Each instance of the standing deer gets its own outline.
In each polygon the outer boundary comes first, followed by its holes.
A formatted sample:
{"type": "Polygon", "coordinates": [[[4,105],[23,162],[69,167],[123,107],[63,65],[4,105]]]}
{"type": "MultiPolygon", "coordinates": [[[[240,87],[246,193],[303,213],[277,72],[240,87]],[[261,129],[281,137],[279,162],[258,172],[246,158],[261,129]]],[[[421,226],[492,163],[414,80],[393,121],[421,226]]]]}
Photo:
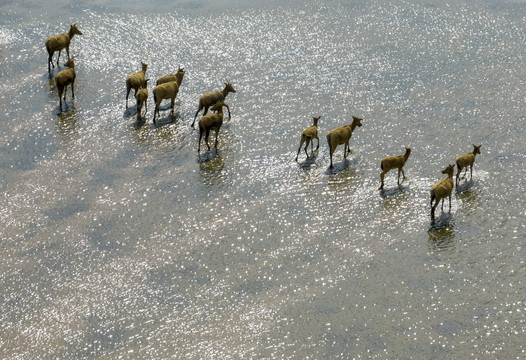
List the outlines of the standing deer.
{"type": "Polygon", "coordinates": [[[145,110],[147,113],[147,107],[148,91],[147,84],[149,80],[150,79],[145,79],[142,84],[140,89],[137,91],[135,95],[137,108],[137,115],[140,119],[143,116],[141,115],[143,103],[145,106],[145,110]]]}
{"type": "Polygon", "coordinates": [[[45,45],[49,55],[48,60],[48,72],[52,71],[51,70],[51,66],[55,67],[55,64],[53,62],[53,56],[54,52],[58,51],[57,66],[59,65],[59,61],[62,49],[66,48],[68,59],[70,61],[70,55],[69,48],[71,40],[75,34],[82,35],[82,32],[77,28],[76,24],[71,25],[68,33],[52,36],[46,40],[45,45]]]}
{"type": "Polygon", "coordinates": [[[456,184],[457,188],[460,182],[460,174],[462,169],[465,168],[464,178],[466,177],[467,171],[467,167],[470,166],[470,177],[472,181],[472,175],[473,165],[475,160],[475,156],[480,153],[480,149],[481,145],[477,146],[473,145],[474,148],[472,152],[467,153],[457,157],[456,162],[457,167],[456,184]]]}
{"type": "Polygon", "coordinates": [[[144,80],[145,80],[145,74],[147,70],[148,64],[142,62],[142,69],[139,71],[132,74],[127,77],[126,82],[126,108],[128,108],[128,100],[129,94],[132,88],[135,90],[134,96],[135,95],[142,85],[144,80]]]}
{"type": "Polygon", "coordinates": [[[402,155],[386,157],[381,160],[381,166],[382,172],[380,176],[381,178],[381,185],[379,190],[382,190],[384,186],[384,177],[386,173],[393,169],[398,169],[398,186],[400,186],[400,172],[404,176],[402,181],[406,179],[405,174],[403,170],[403,167],[408,159],[411,153],[411,148],[406,147],[405,150],[407,151],[402,155]]]}
{"type": "Polygon", "coordinates": [[[447,174],[449,176],[439,181],[433,185],[430,191],[431,219],[434,220],[435,216],[435,210],[440,201],[442,200],[442,206],[441,208],[443,212],[444,201],[446,197],[449,197],[449,207],[451,211],[451,195],[453,187],[453,181],[454,165],[450,164],[442,171],[443,174],[447,174]],[[435,204],[433,206],[433,200],[435,200],[435,204]]]}
{"type": "MultiPolygon", "coordinates": [[[[218,91],[210,92],[204,94],[200,97],[198,109],[194,117],[194,120],[191,126],[194,127],[195,121],[197,116],[200,111],[204,108],[203,116],[207,114],[209,107],[212,106],[218,102],[224,101],[227,95],[231,92],[236,94],[236,91],[228,81],[226,84],[225,82],[225,87],[222,91],[218,91]]],[[[229,118],[231,117],[230,110],[229,111],[229,118]]]]}
{"type": "Polygon", "coordinates": [[[218,102],[212,106],[211,110],[216,113],[205,115],[200,119],[198,123],[200,135],[199,138],[198,151],[198,155],[200,151],[201,140],[204,133],[205,135],[205,143],[210,151],[210,147],[208,141],[210,131],[213,130],[215,131],[215,147],[217,150],[218,140],[218,135],[221,127],[223,123],[223,108],[225,105],[228,109],[228,105],[222,102],[218,102]]]}
{"type": "Polygon", "coordinates": [[[353,116],[353,121],[351,124],[336,128],[330,131],[327,135],[327,141],[329,145],[330,151],[330,168],[333,168],[333,164],[332,157],[334,152],[338,145],[344,144],[344,158],[346,158],[348,152],[350,152],[349,141],[355,128],[362,126],[361,121],[363,119],[353,116]]]}
{"type": "Polygon", "coordinates": [[[65,63],[68,69],[58,72],[55,77],[55,81],[59,94],[59,104],[61,112],[62,110],[62,94],[64,94],[64,103],[66,100],[66,94],[67,86],[71,85],[72,98],[74,98],[74,84],[76,77],[76,73],[75,69],[74,58],[72,58],[65,63]]]}
{"type": "Polygon", "coordinates": [[[298,149],[297,156],[295,160],[298,161],[298,157],[302,146],[305,142],[305,147],[304,149],[308,159],[309,156],[307,150],[309,143],[311,144],[311,152],[313,152],[313,143],[314,139],[317,139],[317,146],[316,150],[320,149],[319,148],[318,125],[318,121],[321,117],[313,117],[313,124],[302,131],[301,137],[300,144],[298,149]]]}
{"type": "Polygon", "coordinates": [[[180,88],[181,85],[185,74],[184,68],[179,67],[177,73],[175,74],[170,74],[159,77],[156,82],[156,86],[161,84],[164,83],[172,81],[177,81],[177,82],[180,88]]]}
{"type": "Polygon", "coordinates": [[[155,106],[154,112],[153,123],[156,124],[156,115],[159,115],[159,108],[162,100],[167,99],[171,99],[171,112],[173,115],[175,103],[175,99],[177,95],[179,90],[179,86],[176,80],[170,82],[164,83],[156,86],[153,90],[155,106]]]}

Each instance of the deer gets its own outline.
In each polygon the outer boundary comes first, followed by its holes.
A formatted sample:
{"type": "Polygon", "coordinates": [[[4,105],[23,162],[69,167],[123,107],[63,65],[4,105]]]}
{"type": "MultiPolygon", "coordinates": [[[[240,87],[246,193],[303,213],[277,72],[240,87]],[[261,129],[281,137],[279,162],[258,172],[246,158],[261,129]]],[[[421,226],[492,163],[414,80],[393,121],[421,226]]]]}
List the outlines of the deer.
{"type": "Polygon", "coordinates": [[[298,150],[297,155],[295,160],[298,161],[298,157],[302,146],[305,142],[305,147],[304,149],[308,159],[309,157],[307,150],[309,143],[311,144],[311,152],[313,152],[313,145],[314,139],[317,139],[317,146],[316,150],[320,149],[319,148],[318,126],[318,122],[321,116],[317,117],[313,117],[313,124],[302,131],[300,143],[298,150]]]}
{"type": "Polygon", "coordinates": [[[330,151],[330,168],[333,168],[333,164],[332,157],[334,152],[338,145],[344,144],[344,158],[346,158],[348,152],[350,152],[349,141],[355,128],[362,126],[361,118],[353,116],[353,120],[351,124],[336,128],[330,131],[327,135],[327,141],[329,145],[330,151]]]}
{"type": "Polygon", "coordinates": [[[467,171],[467,167],[470,166],[470,178],[472,181],[472,172],[475,159],[476,155],[480,153],[480,149],[481,145],[477,146],[473,144],[473,151],[459,156],[456,159],[457,172],[455,185],[458,187],[460,182],[460,175],[463,168],[465,168],[464,178],[466,177],[467,171]]]}
{"type": "Polygon", "coordinates": [[[76,74],[74,60],[74,56],[64,64],[68,69],[58,72],[55,77],[55,81],[59,94],[59,104],[61,112],[62,110],[62,94],[64,94],[64,103],[66,100],[66,94],[67,86],[71,85],[72,98],[74,98],[74,83],[76,78],[76,74]]]}
{"type": "Polygon", "coordinates": [[[72,24],[70,28],[69,32],[58,35],[52,36],[47,39],[45,43],[46,48],[48,52],[48,72],[51,72],[51,65],[54,69],[55,65],[52,58],[55,52],[58,51],[57,66],[59,65],[59,61],[61,53],[61,51],[65,48],[67,52],[68,60],[70,60],[70,54],[69,49],[70,43],[74,35],[82,35],[82,32],[77,28],[76,24],[72,24]]]}
{"type": "MultiPolygon", "coordinates": [[[[223,90],[219,91],[209,92],[204,94],[200,97],[198,109],[194,117],[194,120],[191,126],[194,127],[195,121],[197,116],[200,111],[204,108],[203,116],[207,114],[209,108],[218,102],[223,102],[228,94],[231,92],[236,94],[236,90],[233,87],[230,82],[226,82],[223,90]]],[[[230,109],[229,112],[229,118],[231,118],[230,109]]]]}
{"type": "Polygon", "coordinates": [[[400,172],[404,176],[402,181],[406,179],[405,174],[403,170],[403,167],[408,159],[411,153],[411,148],[406,147],[405,150],[406,150],[405,154],[394,156],[385,157],[381,161],[381,168],[382,172],[380,176],[381,178],[381,185],[378,190],[382,190],[384,186],[384,177],[386,173],[393,169],[398,169],[398,186],[400,186],[400,172]]]}
{"type": "Polygon", "coordinates": [[[144,80],[145,80],[145,74],[147,70],[148,64],[147,64],[143,62],[141,63],[142,67],[143,68],[139,71],[132,74],[127,77],[126,82],[126,108],[128,108],[128,100],[129,94],[132,88],[135,90],[135,95],[142,85],[144,80]]]}
{"type": "Polygon", "coordinates": [[[430,190],[431,219],[434,220],[435,216],[435,210],[440,201],[442,200],[442,206],[441,208],[443,212],[444,201],[446,197],[449,197],[449,208],[451,211],[451,195],[453,187],[453,181],[454,165],[450,164],[441,172],[448,175],[447,177],[435,183],[430,190]],[[433,199],[436,202],[433,206],[433,199]]]}

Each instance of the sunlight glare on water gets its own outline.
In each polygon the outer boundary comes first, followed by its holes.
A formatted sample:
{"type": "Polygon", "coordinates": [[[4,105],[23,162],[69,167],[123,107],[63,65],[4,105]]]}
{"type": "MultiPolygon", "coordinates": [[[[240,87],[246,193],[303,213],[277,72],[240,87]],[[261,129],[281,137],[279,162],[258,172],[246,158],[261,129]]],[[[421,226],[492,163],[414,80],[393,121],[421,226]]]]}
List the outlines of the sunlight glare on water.
{"type": "Polygon", "coordinates": [[[3,120],[0,124],[1,257],[0,268],[0,355],[12,359],[51,358],[65,359],[258,358],[274,359],[367,358],[524,358],[526,322],[524,315],[525,229],[523,201],[525,148],[523,71],[525,6],[512,2],[443,3],[431,0],[422,3],[370,1],[354,3],[299,1],[283,6],[268,0],[256,6],[247,2],[126,3],[73,4],[65,0],[46,8],[29,1],[0,5],[4,13],[0,27],[3,120]],[[55,80],[47,75],[45,38],[66,31],[75,22],[84,34],[72,39],[71,51],[76,59],[75,101],[68,91],[65,111],[60,111],[55,80]],[[228,80],[237,91],[226,98],[233,114],[220,129],[218,149],[197,153],[198,131],[190,127],[202,93],[221,89],[228,80]],[[464,179],[434,223],[430,223],[429,188],[442,177],[440,171],[459,155],[472,150],[472,144],[483,144],[473,170],[473,180],[464,179]],[[169,102],[163,102],[157,127],[152,124],[154,80],[182,66],[186,72],[171,116],[169,102]],[[137,121],[134,96],[126,109],[126,76],[140,70],[142,60],[147,63],[150,95],[145,121],[137,121]],[[350,123],[353,115],[364,118],[350,140],[351,153],[344,159],[342,145],[334,152],[334,169],[330,169],[326,132],[350,123]],[[405,168],[407,178],[398,188],[395,170],[387,174],[385,191],[380,192],[380,158],[403,153],[406,145],[413,149],[405,168]],[[307,159],[302,149],[295,163],[301,131],[312,123],[313,116],[319,116],[320,149],[307,159]],[[54,9],[63,16],[59,19],[49,16],[54,9]]]}

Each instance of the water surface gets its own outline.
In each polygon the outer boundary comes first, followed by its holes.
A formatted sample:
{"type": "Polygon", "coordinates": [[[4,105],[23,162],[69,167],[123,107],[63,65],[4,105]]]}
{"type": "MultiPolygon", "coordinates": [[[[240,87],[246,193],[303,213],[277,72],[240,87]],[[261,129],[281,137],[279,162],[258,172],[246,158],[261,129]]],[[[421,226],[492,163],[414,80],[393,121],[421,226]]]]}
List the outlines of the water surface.
{"type": "Polygon", "coordinates": [[[296,1],[284,7],[277,2],[153,2],[62,2],[52,5],[29,1],[0,4],[1,109],[0,134],[0,239],[0,355],[7,359],[228,358],[307,359],[333,358],[422,359],[524,359],[526,323],[524,308],[525,179],[524,70],[526,8],[522,2],[363,1],[350,4],[331,1],[296,1]],[[173,117],[164,103],[158,127],[152,125],[153,98],[144,122],[137,122],[133,98],[125,109],[125,78],[139,69],[142,60],[149,64],[147,75],[151,80],[184,66],[186,72],[173,117]],[[73,39],[71,49],[76,59],[76,98],[61,112],[54,80],[48,76],[44,40],[65,30],[74,22],[84,34],[73,39]],[[190,127],[201,93],[220,89],[229,80],[238,91],[226,97],[233,115],[221,128],[218,150],[197,154],[198,132],[190,127]],[[465,180],[434,224],[429,218],[429,188],[442,177],[440,171],[461,154],[470,151],[473,143],[482,145],[471,180],[465,180]],[[344,160],[342,146],[336,151],[332,170],[325,135],[330,129],[349,123],[354,115],[364,119],[351,138],[351,154],[344,160]],[[378,192],[381,157],[403,153],[406,145],[413,149],[405,169],[408,179],[398,188],[394,171],[387,175],[385,192],[378,192]],[[294,161],[301,131],[320,115],[320,150],[308,160],[302,151],[298,163],[294,161]]]}

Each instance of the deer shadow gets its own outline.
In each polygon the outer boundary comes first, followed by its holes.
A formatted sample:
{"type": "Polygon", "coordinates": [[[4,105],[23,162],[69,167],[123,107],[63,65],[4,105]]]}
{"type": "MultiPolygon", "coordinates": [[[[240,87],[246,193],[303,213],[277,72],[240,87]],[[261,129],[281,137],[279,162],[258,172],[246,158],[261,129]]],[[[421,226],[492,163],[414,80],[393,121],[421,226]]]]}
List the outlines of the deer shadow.
{"type": "Polygon", "coordinates": [[[403,186],[405,185],[397,185],[396,187],[390,188],[384,188],[379,190],[380,196],[385,199],[399,195],[409,190],[409,185],[403,186]]]}
{"type": "Polygon", "coordinates": [[[337,163],[333,164],[332,168],[329,166],[325,172],[326,175],[336,175],[345,171],[354,165],[354,166],[358,164],[358,161],[354,159],[344,158],[342,162],[337,163]]]}
{"type": "Polygon", "coordinates": [[[218,149],[215,147],[208,150],[203,153],[198,153],[196,162],[200,164],[203,164],[211,161],[217,159],[221,159],[220,153],[218,149]]]}
{"type": "Polygon", "coordinates": [[[319,151],[320,150],[314,150],[311,154],[311,155],[307,157],[304,161],[300,163],[298,161],[298,165],[301,169],[305,170],[309,170],[315,163],[318,157],[319,151]]]}
{"type": "Polygon", "coordinates": [[[463,182],[456,185],[455,190],[457,194],[462,194],[469,191],[473,186],[474,185],[474,181],[472,180],[467,180],[463,182]]]}

